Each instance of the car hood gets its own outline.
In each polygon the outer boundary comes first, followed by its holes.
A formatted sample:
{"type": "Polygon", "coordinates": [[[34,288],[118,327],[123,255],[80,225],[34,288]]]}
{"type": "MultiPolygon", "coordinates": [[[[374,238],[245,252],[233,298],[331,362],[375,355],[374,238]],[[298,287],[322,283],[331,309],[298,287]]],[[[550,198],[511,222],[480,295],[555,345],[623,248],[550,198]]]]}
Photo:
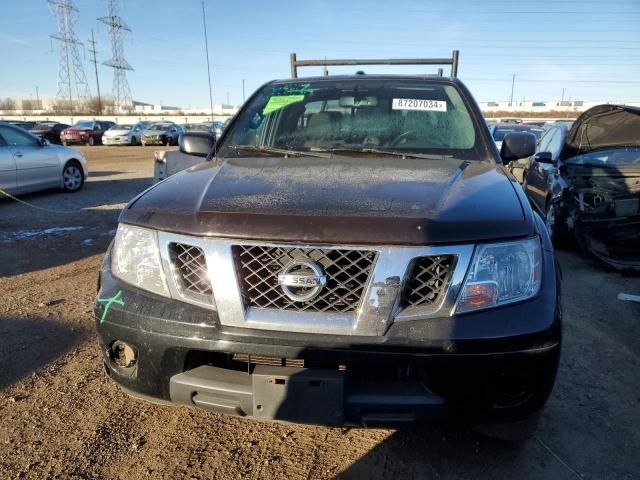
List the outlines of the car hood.
{"type": "Polygon", "coordinates": [[[144,129],[143,134],[148,135],[157,135],[165,133],[169,130],[168,129],[164,129],[162,130],[145,130],[144,129]]]}
{"type": "Polygon", "coordinates": [[[440,161],[391,158],[287,158],[257,157],[203,163],[172,176],[153,187],[131,202],[121,215],[122,222],[185,234],[279,241],[349,244],[392,244],[421,245],[437,243],[469,242],[520,237],[533,234],[533,223],[530,209],[523,207],[516,189],[501,167],[494,164],[450,159],[440,161]]]}
{"type": "Polygon", "coordinates": [[[130,134],[131,130],[121,129],[113,130],[109,129],[111,130],[106,131],[104,135],[107,136],[117,136],[130,134]]]}
{"type": "Polygon", "coordinates": [[[573,124],[567,136],[566,143],[561,155],[561,159],[565,159],[605,148],[628,147],[640,147],[640,108],[628,106],[610,105],[599,105],[588,110],[581,114],[573,124]]]}
{"type": "Polygon", "coordinates": [[[94,131],[90,128],[81,128],[71,127],[63,130],[63,132],[70,132],[74,131],[79,132],[89,132],[94,131]]]}

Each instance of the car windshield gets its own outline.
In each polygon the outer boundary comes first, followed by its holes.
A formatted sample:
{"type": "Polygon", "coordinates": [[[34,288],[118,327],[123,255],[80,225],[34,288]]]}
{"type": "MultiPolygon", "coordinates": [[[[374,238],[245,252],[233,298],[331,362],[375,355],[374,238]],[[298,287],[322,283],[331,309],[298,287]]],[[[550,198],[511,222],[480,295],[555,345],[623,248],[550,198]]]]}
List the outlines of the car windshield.
{"type": "Polygon", "coordinates": [[[237,154],[253,154],[261,148],[274,148],[306,152],[329,151],[372,153],[390,152],[397,153],[416,153],[454,155],[461,158],[482,159],[484,155],[479,154],[481,142],[475,124],[466,105],[454,84],[437,81],[390,79],[364,79],[277,83],[264,87],[241,113],[223,146],[222,157],[233,151],[237,154]]]}
{"type": "Polygon", "coordinates": [[[563,160],[564,164],[611,167],[625,165],[635,165],[640,167],[640,147],[629,147],[625,148],[608,148],[587,153],[563,160]]]}
{"type": "Polygon", "coordinates": [[[188,124],[184,126],[184,129],[188,131],[193,131],[206,132],[210,131],[211,127],[207,124],[188,124]]]}
{"type": "Polygon", "coordinates": [[[94,126],[94,122],[90,121],[79,121],[74,124],[75,129],[76,128],[87,128],[92,129],[94,126]]]}
{"type": "Polygon", "coordinates": [[[131,130],[133,127],[133,125],[129,124],[117,124],[113,126],[112,125],[111,129],[116,130],[131,130]]]}
{"type": "Polygon", "coordinates": [[[170,124],[164,123],[153,123],[155,124],[151,124],[148,128],[148,130],[167,130],[170,126],[170,124]]]}
{"type": "Polygon", "coordinates": [[[493,133],[493,137],[495,141],[503,141],[505,136],[509,133],[520,132],[529,132],[534,134],[537,140],[544,133],[544,129],[536,127],[520,126],[504,126],[496,127],[493,133]]]}

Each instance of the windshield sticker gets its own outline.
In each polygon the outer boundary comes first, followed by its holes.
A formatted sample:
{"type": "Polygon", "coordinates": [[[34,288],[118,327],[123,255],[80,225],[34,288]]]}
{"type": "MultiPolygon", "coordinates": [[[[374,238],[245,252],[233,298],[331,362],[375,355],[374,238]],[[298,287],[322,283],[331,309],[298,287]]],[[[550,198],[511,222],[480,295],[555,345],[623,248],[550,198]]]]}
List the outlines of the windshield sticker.
{"type": "Polygon", "coordinates": [[[290,84],[277,86],[273,88],[273,94],[278,96],[289,95],[308,95],[314,93],[314,89],[311,88],[311,84],[307,83],[308,84],[290,84]]]}
{"type": "Polygon", "coordinates": [[[263,110],[263,115],[265,115],[281,109],[289,105],[303,101],[306,95],[284,95],[282,96],[272,96],[267,103],[263,110]]]}
{"type": "Polygon", "coordinates": [[[392,102],[392,110],[409,110],[428,111],[447,112],[447,103],[444,101],[440,101],[424,99],[410,99],[394,98],[392,102]]]}

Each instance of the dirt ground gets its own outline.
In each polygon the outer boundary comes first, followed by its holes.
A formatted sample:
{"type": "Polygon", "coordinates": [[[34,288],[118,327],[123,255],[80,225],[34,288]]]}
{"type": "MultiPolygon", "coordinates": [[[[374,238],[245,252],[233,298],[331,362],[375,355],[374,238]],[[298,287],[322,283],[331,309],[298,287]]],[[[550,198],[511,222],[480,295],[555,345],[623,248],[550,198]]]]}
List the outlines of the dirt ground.
{"type": "Polygon", "coordinates": [[[153,168],[153,147],[84,147],[92,174],[83,190],[75,194],[48,192],[21,197],[35,205],[70,212],[50,213],[0,199],[0,478],[196,478],[229,479],[241,478],[288,479],[332,478],[349,479],[485,479],[508,478],[547,479],[640,479],[640,304],[618,301],[618,292],[640,295],[640,279],[603,271],[576,252],[560,252],[565,317],[563,354],[558,380],[535,439],[518,446],[493,441],[453,427],[417,427],[396,431],[328,428],[254,422],[186,408],[160,406],[128,398],[104,374],[94,332],[92,308],[100,259],[114,232],[119,208],[150,184],[153,168]]]}

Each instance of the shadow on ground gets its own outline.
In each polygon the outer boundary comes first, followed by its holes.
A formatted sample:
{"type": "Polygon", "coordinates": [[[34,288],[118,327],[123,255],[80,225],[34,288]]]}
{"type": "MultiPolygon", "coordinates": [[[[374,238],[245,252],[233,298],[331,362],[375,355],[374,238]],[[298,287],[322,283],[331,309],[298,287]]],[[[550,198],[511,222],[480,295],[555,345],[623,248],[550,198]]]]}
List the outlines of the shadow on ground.
{"type": "Polygon", "coordinates": [[[508,443],[483,437],[468,430],[447,425],[423,425],[398,430],[341,473],[335,477],[340,480],[366,479],[371,480],[391,478],[406,479],[459,479],[538,478],[542,479],[555,478],[569,478],[565,469],[549,457],[536,439],[520,443],[508,443]]]}
{"type": "Polygon", "coordinates": [[[49,319],[41,318],[20,318],[0,316],[0,337],[2,341],[0,345],[0,390],[13,384],[30,373],[46,365],[67,352],[82,342],[90,338],[92,331],[89,327],[80,329],[67,327],[49,319]]]}

